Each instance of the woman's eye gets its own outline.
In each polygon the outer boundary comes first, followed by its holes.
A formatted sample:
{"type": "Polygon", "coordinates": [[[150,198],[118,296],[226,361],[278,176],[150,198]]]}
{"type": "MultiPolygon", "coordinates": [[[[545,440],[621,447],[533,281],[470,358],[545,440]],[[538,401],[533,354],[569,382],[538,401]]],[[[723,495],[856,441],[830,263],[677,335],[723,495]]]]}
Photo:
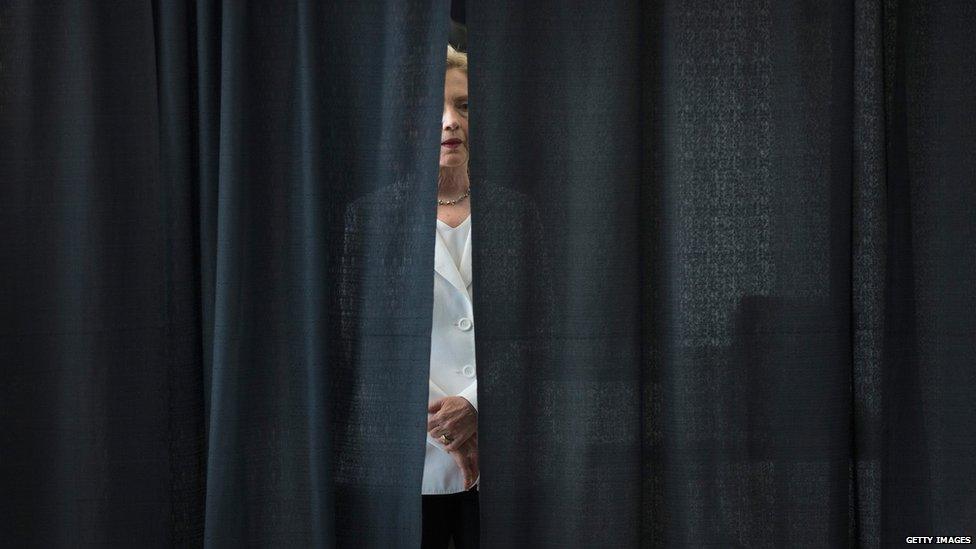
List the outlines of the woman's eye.
{"type": "Polygon", "coordinates": [[[460,105],[463,109],[467,110],[468,106],[468,104],[466,103],[464,103],[460,105]]]}

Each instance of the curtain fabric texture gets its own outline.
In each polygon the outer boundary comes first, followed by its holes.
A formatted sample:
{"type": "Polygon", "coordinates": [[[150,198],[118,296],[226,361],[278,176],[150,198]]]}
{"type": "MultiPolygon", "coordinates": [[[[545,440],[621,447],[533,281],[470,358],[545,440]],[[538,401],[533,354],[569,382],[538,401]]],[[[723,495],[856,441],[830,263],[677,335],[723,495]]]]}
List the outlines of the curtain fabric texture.
{"type": "MultiPolygon", "coordinates": [[[[467,14],[472,106],[472,174],[518,187],[538,203],[543,228],[537,246],[552,255],[553,312],[527,307],[512,312],[489,282],[497,273],[483,260],[475,270],[480,382],[479,436],[482,447],[482,541],[489,547],[882,547],[904,544],[906,536],[972,536],[976,526],[974,363],[976,352],[976,154],[976,38],[976,4],[969,2],[681,2],[477,3],[467,14]],[[507,350],[542,323],[550,330],[548,350],[537,362],[511,361],[507,350]]],[[[474,258],[510,238],[499,226],[475,225],[474,258]]]]}
{"type": "Polygon", "coordinates": [[[126,546],[419,547],[432,296],[439,130],[450,19],[445,2],[44,2],[4,2],[2,20],[3,341],[2,362],[3,539],[14,546],[126,546]],[[345,231],[346,205],[398,179],[408,182],[404,198],[382,204],[387,225],[375,233],[345,231]],[[344,339],[338,294],[347,235],[361,235],[359,273],[369,291],[345,316],[352,340],[344,339]]]}
{"type": "MultiPolygon", "coordinates": [[[[965,1],[732,2],[473,2],[466,6],[471,115],[472,253],[479,398],[481,542],[484,547],[887,547],[913,536],[976,536],[976,314],[976,35],[976,4],[965,1]]],[[[0,5],[0,304],[0,535],[10,546],[419,547],[432,298],[437,160],[450,4],[439,2],[201,2],[6,2],[0,5]]]]}

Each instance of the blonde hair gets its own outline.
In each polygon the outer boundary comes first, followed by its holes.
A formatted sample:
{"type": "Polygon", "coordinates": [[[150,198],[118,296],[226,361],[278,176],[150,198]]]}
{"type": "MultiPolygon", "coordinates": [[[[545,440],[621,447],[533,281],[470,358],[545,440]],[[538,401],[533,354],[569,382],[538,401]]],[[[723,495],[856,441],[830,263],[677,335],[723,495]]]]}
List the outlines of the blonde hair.
{"type": "Polygon", "coordinates": [[[458,51],[453,46],[449,45],[447,47],[447,59],[446,70],[454,69],[458,69],[462,71],[467,75],[468,69],[468,62],[466,53],[458,51]]]}

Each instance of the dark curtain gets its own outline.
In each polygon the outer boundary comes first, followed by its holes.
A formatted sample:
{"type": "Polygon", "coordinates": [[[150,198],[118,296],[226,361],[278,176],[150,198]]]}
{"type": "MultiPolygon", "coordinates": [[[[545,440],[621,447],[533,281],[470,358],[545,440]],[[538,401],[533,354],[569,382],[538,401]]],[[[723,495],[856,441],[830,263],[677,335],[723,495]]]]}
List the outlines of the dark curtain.
{"type": "Polygon", "coordinates": [[[472,174],[521,189],[538,204],[544,230],[519,255],[533,257],[543,248],[552,258],[552,308],[514,308],[485,253],[513,238],[502,227],[477,223],[480,203],[474,196],[475,309],[478,344],[483,539],[487,547],[900,547],[908,536],[976,536],[976,288],[976,3],[965,1],[730,2],[684,0],[671,2],[471,2],[467,16],[472,106],[472,174]],[[542,353],[528,361],[512,360],[512,349],[541,324],[547,327],[542,353]]]}
{"type": "Polygon", "coordinates": [[[432,298],[437,173],[446,50],[450,27],[448,2],[4,2],[0,8],[2,243],[2,323],[0,330],[2,474],[0,546],[419,547],[432,298]],[[363,254],[385,274],[359,273],[374,282],[341,319],[338,308],[347,203],[398,180],[404,181],[409,213],[365,241],[363,254]]]}
{"type": "MultiPolygon", "coordinates": [[[[976,35],[976,4],[967,1],[727,2],[472,2],[465,7],[470,58],[474,298],[479,392],[482,544],[486,547],[887,547],[909,536],[976,536],[976,288],[976,35]]],[[[0,469],[0,539],[8,546],[418,547],[431,320],[437,166],[445,49],[452,31],[449,2],[22,2],[0,3],[0,469]]]]}

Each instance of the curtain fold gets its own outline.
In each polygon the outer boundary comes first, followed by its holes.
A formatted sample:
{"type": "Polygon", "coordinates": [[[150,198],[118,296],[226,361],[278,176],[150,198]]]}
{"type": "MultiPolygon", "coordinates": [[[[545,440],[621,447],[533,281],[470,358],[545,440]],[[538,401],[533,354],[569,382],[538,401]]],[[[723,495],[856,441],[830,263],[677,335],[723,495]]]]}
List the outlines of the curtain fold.
{"type": "Polygon", "coordinates": [[[421,479],[426,398],[432,302],[430,276],[435,188],[422,182],[436,180],[439,102],[449,21],[443,2],[376,3],[348,6],[316,2],[240,4],[196,4],[195,72],[187,82],[175,76],[173,90],[199,89],[199,158],[209,157],[198,165],[201,230],[201,264],[204,307],[212,307],[212,332],[203,335],[207,430],[205,540],[206,546],[409,546],[419,544],[421,479]],[[389,223],[380,234],[345,226],[346,204],[396,180],[410,181],[412,216],[396,219],[390,214],[400,205],[392,201],[377,212],[389,223]],[[345,258],[376,260],[383,284],[364,285],[356,296],[338,294],[345,243],[345,258]],[[340,328],[340,296],[356,301],[344,319],[355,327],[348,342],[340,328]],[[385,263],[397,257],[412,258],[405,265],[385,263]]]}
{"type": "Polygon", "coordinates": [[[420,513],[431,320],[433,245],[440,113],[450,6],[444,2],[320,3],[199,2],[59,3],[12,2],[0,7],[2,74],[4,323],[3,328],[3,531],[5,542],[20,546],[409,546],[420,544],[420,513]],[[344,341],[338,306],[343,243],[355,233],[361,254],[387,272],[386,285],[367,285],[343,321],[356,327],[356,341],[344,341]],[[376,213],[390,222],[380,233],[363,234],[344,228],[348,204],[396,181],[405,182],[411,215],[394,222],[387,214],[400,204],[385,203],[376,213]],[[410,258],[394,267],[388,258],[410,258]]]}
{"type": "MultiPolygon", "coordinates": [[[[830,3],[612,0],[608,2],[473,2],[465,7],[470,68],[473,279],[479,392],[481,541],[485,547],[888,547],[913,536],[976,536],[974,357],[976,353],[976,100],[976,4],[965,1],[856,0],[830,3]]],[[[411,547],[419,546],[436,207],[437,158],[450,2],[199,2],[6,2],[0,5],[0,369],[0,535],[10,546],[411,547]]]]}
{"type": "Polygon", "coordinates": [[[193,184],[161,156],[154,14],[151,3],[57,2],[5,2],[0,5],[0,234],[3,274],[0,278],[0,369],[4,373],[0,385],[0,533],[5,545],[43,547],[182,544],[203,535],[203,416],[199,353],[200,324],[194,263],[193,184]]]}

